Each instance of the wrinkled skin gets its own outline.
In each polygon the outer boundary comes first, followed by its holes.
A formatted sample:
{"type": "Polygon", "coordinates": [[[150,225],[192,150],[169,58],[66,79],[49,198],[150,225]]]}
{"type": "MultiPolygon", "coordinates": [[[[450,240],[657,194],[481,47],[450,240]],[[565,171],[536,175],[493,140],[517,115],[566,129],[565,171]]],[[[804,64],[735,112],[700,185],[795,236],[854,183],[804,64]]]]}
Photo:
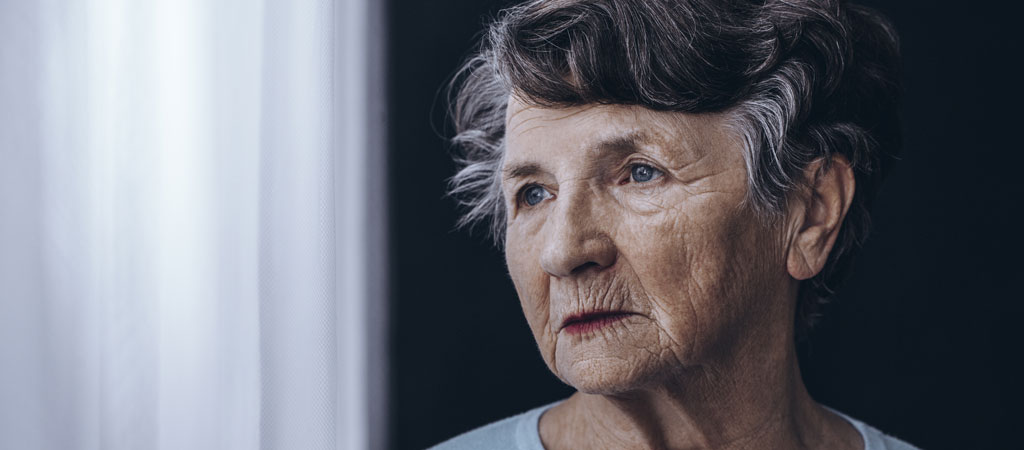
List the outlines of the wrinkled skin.
{"type": "Polygon", "coordinates": [[[852,175],[831,187],[835,196],[808,194],[807,199],[826,198],[824,203],[795,201],[787,220],[769,226],[746,205],[747,177],[739,136],[727,126],[725,115],[658,112],[632,106],[596,105],[556,109],[528,105],[512,97],[508,111],[502,183],[508,214],[505,258],[525,314],[546,364],[559,378],[580,392],[542,417],[541,434],[547,448],[799,448],[804,447],[857,448],[858,435],[809,399],[800,379],[793,348],[792,320],[799,281],[819,272],[831,246],[852,190],[852,175]],[[632,315],[594,331],[573,336],[561,327],[570,315],[593,310],[625,311],[632,315]]]}

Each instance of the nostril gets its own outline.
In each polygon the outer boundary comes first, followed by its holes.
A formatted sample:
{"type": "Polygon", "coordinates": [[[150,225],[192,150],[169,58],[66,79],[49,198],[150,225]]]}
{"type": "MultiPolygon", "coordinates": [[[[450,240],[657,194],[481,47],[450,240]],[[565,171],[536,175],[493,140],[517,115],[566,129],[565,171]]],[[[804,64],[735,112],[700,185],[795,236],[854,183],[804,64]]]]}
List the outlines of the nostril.
{"type": "Polygon", "coordinates": [[[591,270],[598,272],[615,264],[617,253],[614,243],[599,230],[577,226],[564,226],[559,225],[553,236],[543,244],[539,262],[542,269],[550,275],[556,277],[571,277],[591,270]]]}
{"type": "Polygon", "coordinates": [[[585,263],[578,266],[572,270],[572,274],[578,274],[583,272],[592,267],[601,267],[597,262],[590,261],[585,263]]]}

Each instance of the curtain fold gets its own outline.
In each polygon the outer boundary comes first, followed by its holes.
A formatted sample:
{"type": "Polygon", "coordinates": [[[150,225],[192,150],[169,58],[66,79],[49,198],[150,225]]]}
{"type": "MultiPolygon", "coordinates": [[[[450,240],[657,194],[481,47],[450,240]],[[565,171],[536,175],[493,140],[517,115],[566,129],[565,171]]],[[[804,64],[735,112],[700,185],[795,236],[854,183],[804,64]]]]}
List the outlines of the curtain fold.
{"type": "MultiPolygon", "coordinates": [[[[0,448],[79,449],[294,449],[367,448],[373,441],[366,412],[380,407],[364,385],[383,360],[367,348],[367,303],[381,302],[383,264],[365,259],[384,247],[366,231],[382,223],[340,226],[384,207],[364,201],[365,185],[346,185],[355,198],[335,195],[351,174],[381,169],[382,159],[364,156],[382,150],[358,112],[367,110],[369,79],[337,75],[337,67],[363,67],[374,59],[361,48],[338,47],[336,21],[370,14],[367,1],[117,0],[0,2],[0,275],[0,448]],[[352,265],[372,268],[355,280],[338,275],[352,265]],[[363,132],[355,142],[341,131],[353,127],[363,132]],[[338,99],[362,98],[362,103],[338,105],[338,99]]],[[[356,40],[370,41],[365,28],[356,40]]]]}
{"type": "Polygon", "coordinates": [[[262,397],[261,440],[266,448],[282,449],[291,448],[329,449],[334,447],[336,348],[335,322],[334,171],[332,148],[332,11],[330,2],[267,2],[265,12],[263,77],[274,82],[264,84],[261,130],[262,136],[260,199],[260,306],[262,397]]]}

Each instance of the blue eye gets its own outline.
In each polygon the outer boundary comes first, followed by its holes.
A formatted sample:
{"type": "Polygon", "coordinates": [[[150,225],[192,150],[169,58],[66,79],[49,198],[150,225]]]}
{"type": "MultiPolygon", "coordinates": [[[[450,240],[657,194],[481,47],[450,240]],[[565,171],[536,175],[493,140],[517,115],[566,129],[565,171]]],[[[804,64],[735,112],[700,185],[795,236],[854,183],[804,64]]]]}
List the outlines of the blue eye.
{"type": "Polygon", "coordinates": [[[525,189],[522,194],[522,198],[525,203],[530,206],[534,206],[538,204],[549,197],[551,195],[543,187],[536,185],[532,185],[525,189]]]}
{"type": "Polygon", "coordinates": [[[640,183],[648,182],[656,178],[660,177],[663,173],[649,165],[643,164],[634,164],[631,169],[631,176],[633,181],[640,183]]]}

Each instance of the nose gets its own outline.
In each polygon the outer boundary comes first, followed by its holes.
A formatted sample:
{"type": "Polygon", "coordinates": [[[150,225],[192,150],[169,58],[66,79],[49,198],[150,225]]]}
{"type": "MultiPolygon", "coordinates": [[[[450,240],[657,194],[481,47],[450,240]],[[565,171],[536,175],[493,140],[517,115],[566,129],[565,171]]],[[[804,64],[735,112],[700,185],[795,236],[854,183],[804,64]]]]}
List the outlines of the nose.
{"type": "Polygon", "coordinates": [[[599,270],[613,265],[618,254],[613,242],[605,231],[608,226],[609,218],[595,211],[595,198],[587,191],[568,192],[562,191],[564,195],[555,199],[555,204],[543,230],[547,234],[541,256],[541,266],[548,274],[559,278],[572,276],[590,269],[599,270]]]}

